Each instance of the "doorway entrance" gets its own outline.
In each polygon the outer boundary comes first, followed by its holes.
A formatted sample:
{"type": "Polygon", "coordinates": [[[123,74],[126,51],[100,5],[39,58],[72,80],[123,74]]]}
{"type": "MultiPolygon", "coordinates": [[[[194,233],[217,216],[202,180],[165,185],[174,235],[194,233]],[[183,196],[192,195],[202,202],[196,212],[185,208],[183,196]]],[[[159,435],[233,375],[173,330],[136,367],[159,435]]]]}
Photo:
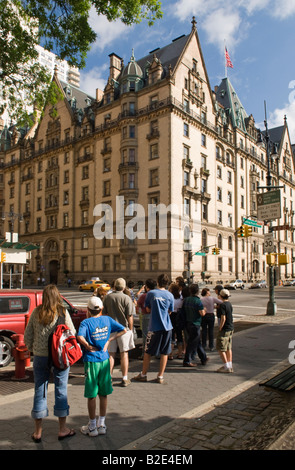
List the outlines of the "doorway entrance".
{"type": "Polygon", "coordinates": [[[56,260],[51,260],[49,263],[49,280],[50,284],[57,284],[58,280],[58,261],[56,260]]]}

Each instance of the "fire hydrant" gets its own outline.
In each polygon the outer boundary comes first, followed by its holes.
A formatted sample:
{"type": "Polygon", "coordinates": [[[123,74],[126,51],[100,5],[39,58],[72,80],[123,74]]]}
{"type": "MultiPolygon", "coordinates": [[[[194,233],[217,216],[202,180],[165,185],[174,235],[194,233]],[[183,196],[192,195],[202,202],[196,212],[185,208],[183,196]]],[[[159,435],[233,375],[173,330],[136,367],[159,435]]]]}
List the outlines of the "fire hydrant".
{"type": "Polygon", "coordinates": [[[27,348],[24,342],[24,335],[16,334],[11,336],[12,340],[16,342],[16,344],[12,351],[13,356],[15,360],[15,374],[14,379],[25,379],[28,377],[25,373],[25,368],[30,366],[30,353],[27,348]]]}

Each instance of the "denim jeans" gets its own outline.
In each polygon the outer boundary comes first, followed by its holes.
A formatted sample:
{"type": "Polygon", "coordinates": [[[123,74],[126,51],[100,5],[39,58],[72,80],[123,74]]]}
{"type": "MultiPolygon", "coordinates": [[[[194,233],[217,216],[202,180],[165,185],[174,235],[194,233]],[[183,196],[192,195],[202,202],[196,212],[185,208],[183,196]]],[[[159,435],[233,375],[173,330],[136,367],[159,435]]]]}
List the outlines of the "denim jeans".
{"type": "Polygon", "coordinates": [[[183,363],[191,363],[194,359],[197,353],[202,363],[206,363],[207,358],[206,354],[202,346],[201,341],[200,326],[195,325],[189,321],[186,325],[186,330],[188,335],[187,342],[186,351],[183,363]]]}
{"type": "Polygon", "coordinates": [[[149,327],[150,315],[151,314],[143,314],[142,317],[142,331],[143,349],[143,353],[145,349],[145,347],[147,334],[149,330],[148,325],[149,327]]]}
{"type": "MultiPolygon", "coordinates": [[[[41,419],[47,417],[48,415],[47,399],[48,383],[51,371],[48,365],[48,358],[46,357],[34,356],[33,367],[34,372],[35,392],[32,413],[32,419],[41,419]]],[[[67,397],[67,389],[69,372],[70,368],[64,370],[60,370],[53,367],[53,373],[55,388],[55,396],[54,415],[58,417],[66,417],[69,413],[69,407],[67,397]]]]}

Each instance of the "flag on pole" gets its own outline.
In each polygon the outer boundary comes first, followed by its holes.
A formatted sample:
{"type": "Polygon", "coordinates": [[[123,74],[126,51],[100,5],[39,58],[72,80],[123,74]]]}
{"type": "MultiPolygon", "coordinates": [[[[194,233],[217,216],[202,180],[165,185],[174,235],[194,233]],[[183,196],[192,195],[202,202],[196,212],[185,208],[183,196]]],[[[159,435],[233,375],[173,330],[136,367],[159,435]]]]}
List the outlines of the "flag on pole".
{"type": "Polygon", "coordinates": [[[233,68],[233,65],[230,58],[226,47],[225,46],[225,51],[226,67],[228,67],[233,68]]]}

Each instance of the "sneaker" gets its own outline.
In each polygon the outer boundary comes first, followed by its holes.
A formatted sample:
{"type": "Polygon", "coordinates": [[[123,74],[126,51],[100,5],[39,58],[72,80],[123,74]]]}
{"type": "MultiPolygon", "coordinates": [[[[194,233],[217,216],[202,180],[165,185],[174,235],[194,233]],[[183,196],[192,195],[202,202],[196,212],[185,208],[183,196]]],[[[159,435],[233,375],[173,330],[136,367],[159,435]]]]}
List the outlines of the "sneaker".
{"type": "Polygon", "coordinates": [[[128,387],[126,386],[130,385],[131,381],[128,379],[122,379],[121,386],[124,387],[128,387]]]}
{"type": "Polygon", "coordinates": [[[142,376],[141,373],[140,374],[134,377],[133,376],[133,380],[141,382],[147,382],[147,376],[142,376]]]}
{"type": "Polygon", "coordinates": [[[162,384],[164,383],[164,379],[157,376],[156,381],[157,383],[162,384]]]}
{"type": "Polygon", "coordinates": [[[223,366],[219,368],[219,370],[218,368],[216,372],[221,373],[232,373],[233,371],[233,369],[231,368],[227,368],[223,366]]]}
{"type": "Polygon", "coordinates": [[[99,435],[105,435],[106,433],[107,427],[104,425],[102,425],[97,428],[98,434],[99,435]]]}
{"type": "Polygon", "coordinates": [[[80,430],[82,434],[87,435],[91,436],[89,437],[94,437],[98,435],[99,433],[97,429],[98,428],[91,429],[89,428],[89,424],[85,426],[82,426],[80,430]]]}

